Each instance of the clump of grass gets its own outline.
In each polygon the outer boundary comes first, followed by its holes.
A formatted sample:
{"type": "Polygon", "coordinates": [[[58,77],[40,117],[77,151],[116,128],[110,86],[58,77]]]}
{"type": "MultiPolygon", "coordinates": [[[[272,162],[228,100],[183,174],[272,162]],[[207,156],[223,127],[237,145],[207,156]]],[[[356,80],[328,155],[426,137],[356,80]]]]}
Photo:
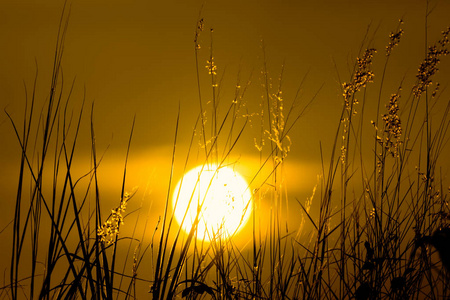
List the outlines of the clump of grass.
{"type": "MultiPolygon", "coordinates": [[[[81,125],[86,108],[84,98],[79,113],[70,111],[71,99],[74,83],[66,91],[61,67],[69,14],[65,7],[62,14],[56,46],[52,77],[46,106],[38,116],[36,105],[36,79],[34,84],[31,99],[26,99],[25,112],[22,127],[7,114],[15,131],[21,154],[13,228],[9,285],[2,287],[2,294],[12,299],[24,298],[33,299],[38,298],[47,299],[51,298],[112,299],[114,295],[134,296],[131,287],[124,291],[118,288],[117,278],[123,279],[126,274],[117,272],[117,245],[124,238],[119,238],[119,229],[125,217],[125,206],[132,196],[125,192],[126,159],[119,205],[105,220],[102,216],[102,204],[97,173],[101,159],[97,158],[92,107],[90,124],[91,128],[91,142],[92,166],[82,177],[75,177],[74,165],[81,125]]],[[[134,261],[135,271],[139,263],[140,256],[135,256],[134,261]]],[[[126,158],[130,147],[129,143],[126,158]]]]}

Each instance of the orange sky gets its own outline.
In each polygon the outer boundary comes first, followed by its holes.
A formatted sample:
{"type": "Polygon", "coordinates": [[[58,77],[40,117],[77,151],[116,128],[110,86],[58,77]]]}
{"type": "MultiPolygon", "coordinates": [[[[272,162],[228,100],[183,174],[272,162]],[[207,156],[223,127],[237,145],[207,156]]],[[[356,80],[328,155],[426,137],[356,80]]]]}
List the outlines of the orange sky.
{"type": "MultiPolygon", "coordinates": [[[[96,126],[108,142],[114,133],[116,143],[126,138],[133,115],[137,116],[136,142],[143,148],[155,141],[159,144],[171,143],[172,137],[153,124],[172,124],[179,102],[183,111],[198,110],[193,43],[195,25],[203,1],[108,1],[72,1],[70,22],[67,36],[63,65],[66,82],[76,79],[75,91],[79,94],[86,88],[87,100],[96,102],[97,119],[96,126]]],[[[261,38],[265,43],[270,72],[273,78],[277,78],[283,62],[285,62],[284,86],[286,98],[292,98],[303,76],[310,70],[303,98],[308,99],[324,83],[324,89],[309,116],[324,109],[340,107],[339,99],[329,99],[340,89],[333,60],[336,61],[342,80],[348,79],[347,64],[353,62],[368,25],[378,30],[373,40],[373,46],[381,50],[386,46],[388,33],[397,26],[397,20],[403,16],[405,33],[395,64],[400,67],[394,72],[414,74],[422,58],[423,48],[425,0],[382,1],[323,1],[206,1],[202,13],[205,23],[205,29],[214,28],[214,55],[220,72],[227,68],[223,88],[224,99],[232,93],[238,70],[242,70],[242,81],[246,80],[253,69],[252,96],[260,94],[261,38]]],[[[13,114],[20,114],[20,103],[24,97],[23,80],[31,88],[35,70],[35,59],[39,68],[38,92],[43,96],[46,92],[60,14],[63,1],[7,1],[2,1],[0,13],[0,37],[4,42],[0,59],[1,75],[0,82],[1,106],[13,114]]],[[[429,40],[433,40],[447,25],[450,3],[446,1],[430,1],[438,4],[429,19],[429,40]]],[[[206,64],[209,53],[209,32],[205,31],[201,37],[200,65],[206,64]]],[[[1,133],[10,131],[4,114],[0,119],[1,133]]],[[[302,125],[310,133],[313,128],[305,119],[302,125]]],[[[204,79],[207,83],[207,73],[203,72],[204,79]]],[[[316,145],[309,150],[314,152],[316,145]]]]}

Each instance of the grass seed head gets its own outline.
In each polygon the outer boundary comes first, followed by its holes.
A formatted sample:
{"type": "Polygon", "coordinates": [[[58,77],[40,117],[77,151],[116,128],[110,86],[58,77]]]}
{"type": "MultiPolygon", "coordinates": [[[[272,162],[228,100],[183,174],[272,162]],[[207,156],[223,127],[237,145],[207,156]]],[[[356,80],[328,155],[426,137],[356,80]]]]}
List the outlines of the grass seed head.
{"type": "Polygon", "coordinates": [[[119,233],[119,227],[124,224],[123,220],[124,218],[124,214],[126,209],[127,203],[130,197],[129,193],[125,193],[121,201],[119,206],[116,208],[111,210],[111,214],[101,227],[97,229],[97,234],[100,239],[100,241],[109,245],[113,243],[116,237],[119,233]]]}
{"type": "MultiPolygon", "coordinates": [[[[404,32],[403,29],[399,28],[398,29],[396,32],[391,32],[389,36],[389,43],[387,47],[386,45],[386,56],[390,56],[391,53],[393,49],[394,48],[398,45],[402,36],[404,32]]],[[[399,20],[399,27],[403,24],[403,20],[399,20]]]]}
{"type": "Polygon", "coordinates": [[[442,37],[435,45],[429,46],[426,57],[419,67],[417,75],[418,82],[414,88],[414,94],[417,98],[421,96],[424,91],[432,84],[432,78],[439,70],[438,66],[440,62],[440,58],[449,54],[448,44],[449,42],[450,27],[442,32],[442,37]]]}
{"type": "Polygon", "coordinates": [[[389,103],[386,107],[388,111],[383,116],[383,121],[385,122],[384,137],[384,139],[380,142],[384,143],[385,149],[395,157],[398,155],[398,147],[400,140],[402,129],[400,117],[398,113],[399,111],[398,101],[400,96],[397,92],[396,94],[392,94],[389,103]]]}

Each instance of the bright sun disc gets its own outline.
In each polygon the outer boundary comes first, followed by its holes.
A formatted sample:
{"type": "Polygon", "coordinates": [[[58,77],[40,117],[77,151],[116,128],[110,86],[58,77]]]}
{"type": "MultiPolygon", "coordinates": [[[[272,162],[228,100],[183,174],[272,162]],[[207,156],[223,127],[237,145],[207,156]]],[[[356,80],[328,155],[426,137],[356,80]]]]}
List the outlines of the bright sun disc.
{"type": "Polygon", "coordinates": [[[251,194],[247,183],[244,178],[231,168],[225,167],[218,168],[214,165],[210,166],[200,166],[193,169],[186,173],[178,183],[174,191],[172,204],[174,209],[175,218],[179,224],[183,223],[182,227],[186,232],[190,231],[196,219],[198,209],[201,208],[198,218],[197,235],[197,239],[204,239],[208,241],[218,237],[227,238],[235,233],[244,226],[248,219],[252,208],[251,201],[251,194]]]}

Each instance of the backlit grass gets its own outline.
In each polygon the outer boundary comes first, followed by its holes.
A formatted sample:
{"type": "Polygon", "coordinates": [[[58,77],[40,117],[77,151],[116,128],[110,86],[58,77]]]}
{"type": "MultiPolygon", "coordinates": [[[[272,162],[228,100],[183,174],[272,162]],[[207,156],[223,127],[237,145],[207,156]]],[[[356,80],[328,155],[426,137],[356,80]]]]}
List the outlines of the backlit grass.
{"type": "Polygon", "coordinates": [[[130,299],[134,298],[173,299],[445,299],[449,297],[450,240],[447,169],[450,101],[436,79],[441,62],[449,52],[449,29],[445,29],[437,41],[428,41],[422,62],[416,67],[415,81],[410,85],[398,77],[399,86],[385,99],[387,76],[397,47],[401,47],[404,33],[402,20],[388,36],[388,45],[372,45],[369,33],[364,37],[350,76],[340,80],[341,93],[333,101],[341,101],[343,109],[335,114],[334,140],[327,147],[317,146],[321,169],[317,182],[308,199],[292,199],[287,189],[285,168],[292,148],[302,143],[302,137],[293,136],[292,130],[321,93],[309,99],[286,100],[283,94],[283,70],[275,81],[267,68],[264,46],[261,78],[262,98],[248,99],[246,92],[251,83],[238,77],[231,101],[220,98],[220,66],[215,64],[213,34],[205,36],[203,19],[198,20],[193,43],[198,95],[198,114],[182,161],[178,160],[180,135],[187,133],[179,124],[184,111],[173,112],[176,120],[171,128],[160,129],[173,136],[170,170],[164,198],[154,200],[164,204],[162,211],[143,212],[136,201],[141,195],[135,190],[128,191],[127,162],[133,150],[134,118],[129,117],[130,136],[127,149],[123,156],[122,183],[113,206],[106,205],[102,197],[102,181],[99,177],[103,155],[98,153],[95,127],[95,106],[71,96],[73,86],[63,80],[62,59],[68,23],[67,13],[62,13],[50,87],[45,107],[36,107],[36,82],[27,97],[23,118],[19,120],[8,116],[21,152],[17,182],[11,241],[6,242],[12,253],[5,282],[0,291],[1,297],[16,299],[130,299]],[[239,157],[239,145],[243,142],[251,143],[259,161],[249,181],[252,214],[243,231],[245,242],[237,242],[239,233],[228,237],[213,234],[207,239],[198,234],[201,208],[186,231],[182,229],[183,217],[176,220],[172,208],[174,191],[177,183],[176,170],[187,172],[192,165],[237,168],[247,162],[239,157]],[[82,176],[74,171],[82,125],[88,119],[90,143],[90,166],[82,176]],[[288,212],[297,216],[300,226],[293,228],[288,219],[288,212]],[[203,60],[202,43],[210,40],[207,60],[203,60]],[[259,110],[250,112],[246,103],[256,103],[259,110]],[[84,103],[78,111],[71,109],[74,101],[84,103]],[[208,74],[208,82],[201,81],[201,71],[208,74]],[[374,112],[366,109],[370,105],[377,107],[374,112]],[[255,135],[248,142],[248,131],[255,135]],[[382,71],[376,74],[375,65],[382,71]]]}

